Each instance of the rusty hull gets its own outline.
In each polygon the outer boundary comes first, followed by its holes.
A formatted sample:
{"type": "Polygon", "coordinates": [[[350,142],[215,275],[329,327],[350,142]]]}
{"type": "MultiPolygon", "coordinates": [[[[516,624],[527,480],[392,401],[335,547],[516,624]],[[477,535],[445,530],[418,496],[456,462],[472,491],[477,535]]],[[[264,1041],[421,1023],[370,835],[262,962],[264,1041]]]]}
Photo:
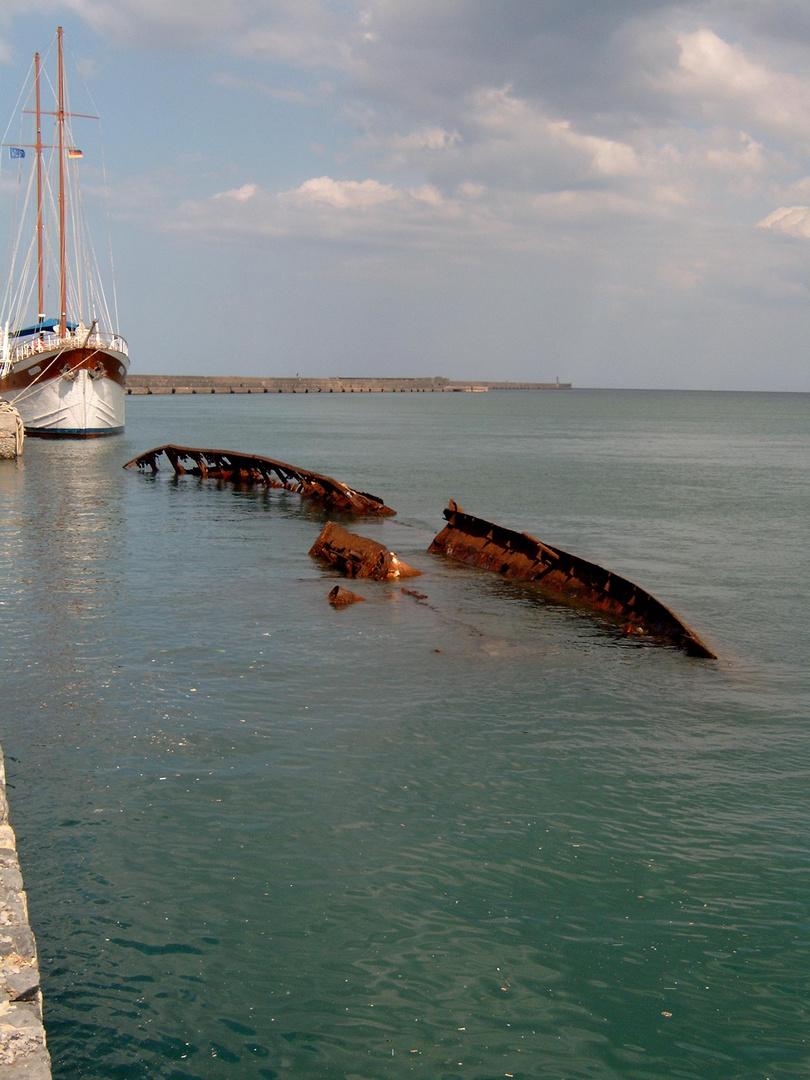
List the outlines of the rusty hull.
{"type": "Polygon", "coordinates": [[[337,607],[347,606],[359,602],[364,602],[365,598],[346,589],[340,586],[336,586],[328,593],[328,600],[331,605],[337,607]]]}
{"type": "Polygon", "coordinates": [[[251,483],[296,492],[304,498],[318,501],[328,509],[355,516],[392,515],[396,512],[385,505],[379,497],[355,490],[335,479],[268,458],[229,451],[184,447],[168,444],[148,451],[126,463],[123,468],[151,469],[153,473],[159,472],[158,459],[164,453],[177,475],[185,474],[240,483],[251,483]]]}
{"type": "Polygon", "coordinates": [[[324,528],[308,554],[330,563],[347,576],[353,578],[370,578],[376,580],[390,580],[405,577],[419,576],[421,572],[404,563],[381,543],[348,531],[330,520],[324,528]]]}
{"type": "Polygon", "coordinates": [[[647,633],[682,647],[690,656],[713,659],[717,658],[676,615],[639,586],[601,567],[562,550],[542,543],[528,534],[515,532],[467,514],[452,500],[444,512],[447,524],[431,543],[429,551],[445,555],[458,561],[493,570],[513,579],[537,583],[551,594],[576,600],[593,609],[623,619],[626,633],[647,633]]]}

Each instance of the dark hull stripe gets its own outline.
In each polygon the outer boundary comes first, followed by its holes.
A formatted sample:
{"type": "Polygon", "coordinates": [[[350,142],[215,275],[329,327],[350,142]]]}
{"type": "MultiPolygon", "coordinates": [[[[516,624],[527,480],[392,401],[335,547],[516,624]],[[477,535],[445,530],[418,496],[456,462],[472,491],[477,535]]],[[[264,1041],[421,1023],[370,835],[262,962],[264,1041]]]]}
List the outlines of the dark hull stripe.
{"type": "Polygon", "coordinates": [[[46,438],[97,438],[124,433],[124,425],[112,428],[96,429],[67,429],[25,428],[26,436],[46,438]]]}

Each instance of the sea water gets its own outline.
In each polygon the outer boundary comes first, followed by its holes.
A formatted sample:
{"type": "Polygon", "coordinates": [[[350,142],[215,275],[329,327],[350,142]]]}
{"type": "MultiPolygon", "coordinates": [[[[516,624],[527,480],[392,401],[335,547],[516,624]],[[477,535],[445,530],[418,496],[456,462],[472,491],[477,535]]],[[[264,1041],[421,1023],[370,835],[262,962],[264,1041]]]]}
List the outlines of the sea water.
{"type": "Polygon", "coordinates": [[[563,391],[543,393],[129,397],[126,436],[92,443],[27,441],[21,463],[0,462],[0,738],[6,754],[10,803],[40,956],[46,1026],[56,1079],[265,1080],[450,1080],[752,1080],[810,1076],[807,1021],[810,678],[807,663],[810,509],[810,399],[807,395],[563,391]],[[567,549],[634,580],[678,613],[719,654],[716,663],[623,636],[615,625],[488,573],[426,554],[449,497],[471,512],[567,549]],[[406,584],[353,583],[366,602],[335,611],[326,600],[338,577],[307,555],[327,515],[292,494],[122,470],[126,460],[164,442],[256,452],[328,474],[384,498],[398,516],[356,524],[424,573],[406,584]]]}

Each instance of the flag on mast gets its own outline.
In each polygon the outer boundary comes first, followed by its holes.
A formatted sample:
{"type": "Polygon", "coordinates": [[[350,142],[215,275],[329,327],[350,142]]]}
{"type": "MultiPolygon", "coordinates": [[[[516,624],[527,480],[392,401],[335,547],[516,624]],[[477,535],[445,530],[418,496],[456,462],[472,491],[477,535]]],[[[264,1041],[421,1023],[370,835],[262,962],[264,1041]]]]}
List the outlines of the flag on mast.
{"type": "Polygon", "coordinates": [[[25,158],[25,151],[21,148],[15,147],[13,146],[9,148],[10,150],[10,159],[18,159],[25,158]]]}
{"type": "Polygon", "coordinates": [[[70,159],[83,157],[83,153],[80,149],[72,148],[68,148],[67,155],[70,159]]]}

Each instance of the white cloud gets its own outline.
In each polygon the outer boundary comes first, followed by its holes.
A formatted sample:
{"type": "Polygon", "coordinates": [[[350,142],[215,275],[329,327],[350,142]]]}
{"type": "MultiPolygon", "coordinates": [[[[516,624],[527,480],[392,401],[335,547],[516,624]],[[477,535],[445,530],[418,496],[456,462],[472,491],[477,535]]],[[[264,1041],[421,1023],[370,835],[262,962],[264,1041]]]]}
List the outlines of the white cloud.
{"type": "Polygon", "coordinates": [[[763,145],[744,132],[740,132],[734,142],[730,145],[716,145],[706,150],[706,161],[708,166],[721,172],[734,173],[762,173],[767,165],[763,153],[763,145]]]}
{"type": "Polygon", "coordinates": [[[359,182],[355,181],[338,181],[326,176],[309,180],[293,191],[284,194],[282,198],[302,204],[316,203],[342,210],[349,209],[354,210],[370,208],[399,199],[400,195],[392,186],[370,179],[359,182]]]}
{"type": "Polygon", "coordinates": [[[115,40],[186,47],[195,47],[218,36],[225,41],[246,24],[251,16],[253,4],[248,0],[219,0],[215,3],[200,3],[194,0],[67,0],[67,3],[50,3],[55,8],[67,6],[94,30],[115,40]]]}
{"type": "Polygon", "coordinates": [[[573,130],[570,121],[558,121],[549,124],[549,131],[552,137],[564,145],[582,153],[590,162],[590,167],[597,175],[605,177],[630,177],[639,175],[641,170],[635,150],[627,144],[590,135],[579,134],[573,130]]]}
{"type": "Polygon", "coordinates": [[[231,199],[240,202],[245,202],[255,197],[259,187],[254,183],[246,183],[239,188],[219,193],[213,196],[214,199],[231,199]]]}
{"type": "Polygon", "coordinates": [[[419,202],[423,202],[429,205],[438,207],[443,201],[441,194],[437,188],[430,184],[426,184],[419,187],[408,189],[408,194],[414,199],[419,202]]]}
{"type": "MultiPolygon", "coordinates": [[[[280,193],[239,184],[217,196],[220,218],[199,201],[187,202],[186,226],[241,231],[243,218],[224,213],[224,204],[249,203],[259,232],[335,236],[336,213],[355,217],[341,221],[340,232],[366,242],[373,214],[375,243],[388,226],[392,244],[423,243],[429,224],[450,244],[544,245],[549,230],[578,229],[586,221],[609,229],[619,221],[676,221],[697,213],[732,217],[738,200],[762,199],[778,178],[789,181],[793,164],[782,148],[774,146],[764,125],[783,132],[810,123],[797,103],[810,84],[781,70],[707,27],[676,33],[673,16],[661,22],[656,4],[645,32],[637,32],[624,58],[629,71],[613,73],[654,89],[659,116],[644,114],[641,90],[635,90],[636,113],[622,115],[609,95],[590,113],[572,99],[570,112],[550,104],[551,93],[522,93],[516,84],[466,85],[470,67],[446,69],[457,83],[444,99],[424,98],[415,73],[427,47],[434,58],[453,55],[466,34],[481,33],[474,47],[486,49],[485,27],[514,32],[520,19],[509,9],[496,16],[475,2],[449,9],[420,2],[405,8],[373,0],[363,8],[320,0],[226,0],[201,14],[193,0],[70,0],[87,20],[121,34],[139,24],[143,34],[169,35],[188,29],[187,44],[218,38],[225,54],[298,66],[331,66],[339,83],[331,88],[359,135],[328,151],[344,173],[351,165],[367,178],[355,181],[316,175],[280,193]],[[391,58],[380,44],[397,45],[400,83],[395,104],[375,96],[373,66],[391,58]],[[419,36],[432,27],[429,42],[419,36]]],[[[307,99],[299,90],[279,91],[270,66],[268,80],[221,71],[211,77],[219,85],[303,103],[307,99]]],[[[739,210],[739,221],[752,221],[749,207],[739,210]]],[[[572,234],[573,245],[588,241],[572,234]]]]}
{"type": "Polygon", "coordinates": [[[355,181],[319,176],[280,194],[250,184],[220,193],[203,202],[188,201],[165,223],[168,230],[178,229],[212,238],[278,236],[352,245],[356,252],[376,250],[381,244],[403,251],[430,250],[454,258],[461,256],[476,261],[485,255],[513,251],[540,251],[565,245],[571,250],[587,250],[590,258],[597,258],[597,235],[591,231],[575,240],[574,232],[586,223],[604,228],[606,222],[624,221],[630,227],[655,215],[669,214],[616,192],[581,191],[545,192],[490,190],[466,181],[453,192],[443,193],[433,184],[403,187],[370,179],[355,181]]]}
{"type": "Polygon", "coordinates": [[[276,61],[309,67],[321,65],[343,71],[352,65],[352,47],[360,36],[354,16],[336,10],[330,0],[129,0],[4,0],[0,17],[9,19],[19,12],[52,12],[60,17],[66,8],[99,34],[115,42],[159,49],[171,48],[189,52],[203,52],[276,61]]]}
{"type": "Polygon", "coordinates": [[[803,239],[810,239],[810,206],[791,206],[789,207],[781,207],[773,212],[757,223],[758,227],[775,231],[790,236],[803,239]]]}
{"type": "Polygon", "coordinates": [[[475,134],[477,156],[485,155],[491,158],[491,164],[506,170],[530,169],[542,185],[543,171],[535,172],[536,165],[543,161],[552,164],[545,172],[554,182],[558,169],[581,180],[586,177],[617,178],[639,176],[641,168],[636,151],[629,144],[577,131],[569,120],[550,118],[539,104],[518,97],[508,88],[485,88],[476,92],[469,101],[465,120],[475,134]]]}
{"type": "Polygon", "coordinates": [[[810,176],[804,176],[791,184],[774,186],[772,190],[773,201],[783,206],[803,204],[810,200],[810,176]]]}
{"type": "Polygon", "coordinates": [[[472,199],[481,199],[484,195],[487,189],[483,185],[470,181],[465,181],[458,188],[459,195],[465,198],[472,199]]]}
{"type": "Polygon", "coordinates": [[[388,170],[394,170],[421,165],[425,167],[431,167],[433,158],[453,152],[462,140],[458,131],[449,131],[438,125],[425,125],[405,135],[397,133],[387,133],[383,135],[367,135],[357,143],[358,149],[384,153],[379,166],[388,170]]]}
{"type": "Polygon", "coordinates": [[[803,138],[810,136],[810,115],[807,104],[810,93],[810,79],[799,77],[789,72],[772,69],[765,63],[749,56],[742,46],[729,43],[711,29],[703,28],[697,31],[678,35],[677,42],[680,53],[676,72],[662,83],[678,97],[686,97],[696,104],[702,115],[716,122],[734,124],[741,119],[749,126],[760,131],[793,135],[803,138]]]}
{"type": "Polygon", "coordinates": [[[372,180],[350,181],[323,176],[308,180],[296,188],[278,194],[250,185],[213,196],[204,202],[185,202],[166,223],[166,229],[193,232],[208,238],[235,239],[245,235],[310,239],[328,243],[351,243],[356,250],[374,251],[382,244],[406,250],[429,248],[435,250],[504,244],[510,225],[486,208],[480,208],[467,196],[446,198],[430,184],[407,188],[372,180]]]}
{"type": "MultiPolygon", "coordinates": [[[[291,17],[277,25],[255,27],[231,38],[231,52],[237,56],[309,67],[324,67],[340,70],[351,68],[351,49],[337,20],[322,10],[321,17],[309,20],[298,17],[291,17]]],[[[309,5],[309,14],[314,16],[316,5],[309,5]]]]}

